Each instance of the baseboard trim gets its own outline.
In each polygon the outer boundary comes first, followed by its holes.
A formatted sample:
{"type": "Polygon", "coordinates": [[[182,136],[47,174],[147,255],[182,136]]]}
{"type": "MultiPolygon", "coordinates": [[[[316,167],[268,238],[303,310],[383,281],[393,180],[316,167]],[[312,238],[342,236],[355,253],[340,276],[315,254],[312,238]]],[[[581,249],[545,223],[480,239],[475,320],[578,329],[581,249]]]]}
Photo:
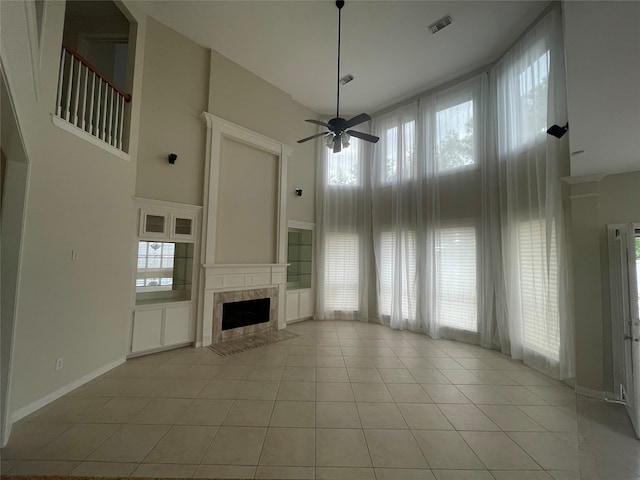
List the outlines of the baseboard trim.
{"type": "Polygon", "coordinates": [[[18,409],[11,414],[10,419],[11,424],[18,421],[59,398],[86,383],[122,364],[126,362],[126,357],[122,356],[121,358],[102,367],[74,381],[27,405],[18,409]]]}
{"type": "Polygon", "coordinates": [[[599,391],[580,386],[576,385],[575,390],[576,393],[587,397],[596,399],[604,401],[607,399],[610,394],[611,398],[614,395],[604,391],[599,391]]]}

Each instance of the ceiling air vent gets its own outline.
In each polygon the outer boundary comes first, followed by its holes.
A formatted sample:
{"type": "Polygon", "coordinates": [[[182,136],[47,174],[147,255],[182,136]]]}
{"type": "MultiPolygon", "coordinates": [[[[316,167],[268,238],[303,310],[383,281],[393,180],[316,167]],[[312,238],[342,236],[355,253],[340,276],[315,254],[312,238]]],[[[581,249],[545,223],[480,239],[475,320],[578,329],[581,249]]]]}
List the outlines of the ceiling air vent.
{"type": "Polygon", "coordinates": [[[353,80],[355,80],[354,79],[353,75],[349,74],[347,74],[347,75],[341,78],[340,79],[340,83],[343,85],[345,85],[353,80]]]}
{"type": "Polygon", "coordinates": [[[451,16],[447,15],[446,16],[438,20],[429,26],[429,28],[432,34],[434,34],[443,29],[452,23],[452,19],[451,16]]]}

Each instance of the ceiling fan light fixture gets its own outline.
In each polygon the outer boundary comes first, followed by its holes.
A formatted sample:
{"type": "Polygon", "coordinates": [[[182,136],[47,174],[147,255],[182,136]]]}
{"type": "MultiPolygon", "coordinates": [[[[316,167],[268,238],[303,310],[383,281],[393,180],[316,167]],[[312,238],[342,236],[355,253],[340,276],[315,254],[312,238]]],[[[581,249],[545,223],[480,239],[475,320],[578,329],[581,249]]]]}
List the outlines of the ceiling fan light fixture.
{"type": "Polygon", "coordinates": [[[344,5],[344,0],[336,0],[335,4],[338,9],[337,75],[336,117],[330,120],[326,123],[315,119],[308,119],[304,121],[327,128],[328,132],[321,132],[299,140],[298,143],[302,143],[319,137],[325,135],[325,143],[327,147],[333,150],[333,153],[340,153],[343,147],[348,147],[352,136],[365,141],[373,143],[377,143],[380,137],[350,129],[353,127],[361,124],[370,121],[371,117],[366,113],[362,113],[348,120],[344,118],[340,117],[339,109],[340,103],[340,86],[353,80],[353,75],[349,74],[344,77],[340,78],[341,27],[341,11],[344,5]]]}
{"type": "Polygon", "coordinates": [[[333,148],[334,141],[333,136],[334,135],[327,135],[325,141],[325,145],[329,148],[333,148]]]}

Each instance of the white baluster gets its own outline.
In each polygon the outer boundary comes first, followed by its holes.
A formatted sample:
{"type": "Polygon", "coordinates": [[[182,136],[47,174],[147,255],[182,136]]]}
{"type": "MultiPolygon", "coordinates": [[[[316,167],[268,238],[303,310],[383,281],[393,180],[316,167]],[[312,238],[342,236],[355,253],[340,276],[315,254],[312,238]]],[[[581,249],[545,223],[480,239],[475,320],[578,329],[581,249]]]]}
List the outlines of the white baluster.
{"type": "Polygon", "coordinates": [[[61,118],[62,104],[63,101],[62,96],[62,89],[64,73],[64,64],[66,55],[66,51],[63,46],[61,53],[61,57],[59,73],[58,86],[56,105],[56,115],[61,118]]]}
{"type": "Polygon", "coordinates": [[[90,134],[94,134],[94,123],[93,125],[94,117],[94,107],[95,85],[95,74],[92,70],[91,74],[92,76],[91,89],[90,104],[89,111],[88,130],[87,130],[90,134]]]}
{"type": "Polygon", "coordinates": [[[78,124],[78,110],[79,106],[80,88],[80,82],[82,70],[82,63],[78,60],[76,60],[78,65],[77,69],[76,78],[76,84],[74,94],[75,97],[74,102],[74,120],[73,124],[77,126],[78,124]]]}
{"type": "Polygon", "coordinates": [[[73,74],[73,70],[74,56],[70,55],[68,78],[67,93],[66,97],[65,120],[70,121],[71,113],[70,106],[71,108],[72,88],[73,74]]]}
{"type": "Polygon", "coordinates": [[[114,112],[114,97],[116,93],[112,86],[110,94],[110,103],[109,128],[108,143],[113,146],[112,139],[115,139],[114,122],[115,117],[114,112]]]}
{"type": "Polygon", "coordinates": [[[88,76],[89,68],[85,66],[84,87],[83,91],[82,114],[82,121],[81,128],[85,131],[87,112],[88,96],[87,98],[88,86],[88,76]]]}
{"type": "Polygon", "coordinates": [[[102,80],[97,76],[98,88],[98,92],[96,100],[97,101],[96,106],[95,130],[94,135],[95,137],[99,138],[100,132],[100,118],[102,102],[101,100],[102,96],[102,80]]]}
{"type": "Polygon", "coordinates": [[[108,93],[109,85],[101,79],[104,84],[104,102],[101,98],[102,110],[101,133],[100,139],[105,140],[106,136],[107,129],[106,124],[106,116],[108,97],[108,93]]]}
{"type": "Polygon", "coordinates": [[[117,148],[118,144],[118,140],[119,120],[120,95],[116,93],[115,98],[115,102],[113,116],[113,141],[112,145],[117,148]]]}
{"type": "Polygon", "coordinates": [[[120,105],[119,114],[119,125],[118,144],[118,148],[122,150],[123,146],[123,141],[122,143],[123,135],[124,119],[125,101],[124,97],[120,97],[119,100],[120,105]]]}

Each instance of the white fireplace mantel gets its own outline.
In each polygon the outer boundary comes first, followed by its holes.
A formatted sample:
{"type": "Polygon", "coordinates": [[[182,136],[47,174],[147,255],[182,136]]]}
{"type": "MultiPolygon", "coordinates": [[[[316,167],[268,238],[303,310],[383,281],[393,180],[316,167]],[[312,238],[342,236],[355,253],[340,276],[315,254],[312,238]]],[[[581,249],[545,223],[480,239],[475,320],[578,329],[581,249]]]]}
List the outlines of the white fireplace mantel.
{"type": "Polygon", "coordinates": [[[221,264],[217,265],[202,265],[205,272],[205,289],[215,291],[229,291],[238,289],[257,288],[286,284],[286,264],[221,264]]]}
{"type": "Polygon", "coordinates": [[[293,151],[292,147],[205,112],[201,115],[207,126],[207,136],[203,203],[201,263],[203,267],[200,288],[198,315],[201,345],[206,346],[211,344],[214,309],[214,295],[220,292],[247,290],[276,287],[278,292],[277,299],[277,328],[286,328],[286,271],[287,225],[286,212],[287,162],[293,151]],[[275,209],[273,216],[275,223],[269,235],[275,235],[275,250],[271,262],[259,263],[220,263],[225,260],[219,256],[219,235],[226,234],[219,227],[220,214],[226,212],[220,204],[221,184],[226,180],[220,177],[224,151],[223,144],[225,139],[230,140],[275,157],[277,162],[277,177],[275,209]]]}

